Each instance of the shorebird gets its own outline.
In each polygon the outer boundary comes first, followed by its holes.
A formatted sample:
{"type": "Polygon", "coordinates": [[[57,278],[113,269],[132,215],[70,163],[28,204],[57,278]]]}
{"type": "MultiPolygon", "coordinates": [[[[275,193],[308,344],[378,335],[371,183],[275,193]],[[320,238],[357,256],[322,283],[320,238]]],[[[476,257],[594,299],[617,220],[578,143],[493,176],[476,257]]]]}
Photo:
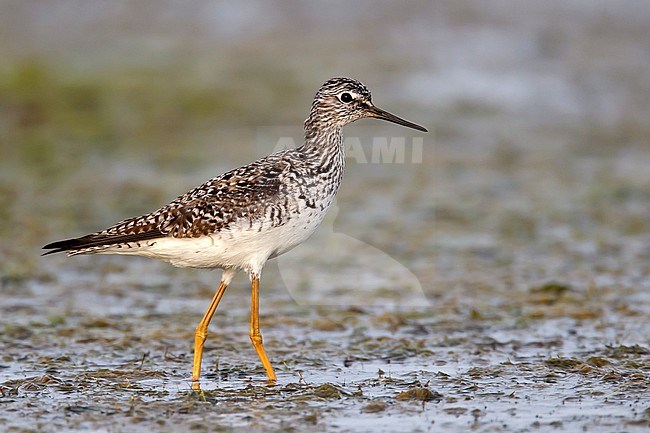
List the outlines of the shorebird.
{"type": "Polygon", "coordinates": [[[275,373],[265,351],[259,325],[259,279],[266,261],[287,252],[307,239],[322,221],[336,195],[342,180],[345,162],[342,127],[361,118],[377,118],[425,132],[425,128],[396,116],[373,105],[370,92],[361,82],[348,78],[332,78],[323,84],[315,95],[309,115],[304,124],[304,145],[275,153],[211,179],[152,213],[124,220],[106,229],[80,237],[54,242],[44,246],[48,251],[44,255],[66,251],[69,256],[84,254],[118,254],[135,255],[158,259],[179,267],[222,269],[223,273],[217,290],[194,333],[194,353],[192,373],[193,387],[198,388],[203,351],[208,326],[226,289],[237,272],[244,271],[250,276],[252,295],[249,336],[271,382],[276,380],[275,373]]]}

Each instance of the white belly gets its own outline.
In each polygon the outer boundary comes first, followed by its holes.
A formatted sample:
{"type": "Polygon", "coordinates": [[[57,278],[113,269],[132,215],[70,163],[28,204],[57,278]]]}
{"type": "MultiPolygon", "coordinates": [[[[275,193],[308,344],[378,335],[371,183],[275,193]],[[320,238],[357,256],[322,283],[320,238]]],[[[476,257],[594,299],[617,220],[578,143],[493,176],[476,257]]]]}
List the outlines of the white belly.
{"type": "Polygon", "coordinates": [[[139,243],[111,247],[97,253],[114,254],[130,254],[158,259],[179,267],[237,269],[259,273],[267,260],[284,253],[306,240],[314,231],[324,217],[326,212],[306,207],[300,214],[295,214],[281,225],[274,227],[258,222],[251,225],[236,225],[226,230],[197,238],[179,238],[167,237],[139,243]]]}

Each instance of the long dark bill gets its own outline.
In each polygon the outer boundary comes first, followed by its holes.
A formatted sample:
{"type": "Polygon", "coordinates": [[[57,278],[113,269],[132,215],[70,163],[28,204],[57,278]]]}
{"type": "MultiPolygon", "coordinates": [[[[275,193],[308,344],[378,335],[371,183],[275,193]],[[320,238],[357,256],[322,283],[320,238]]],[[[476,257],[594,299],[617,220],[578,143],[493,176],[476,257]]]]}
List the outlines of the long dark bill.
{"type": "Polygon", "coordinates": [[[370,116],[397,124],[414,129],[424,132],[429,132],[426,128],[401,118],[379,108],[372,106],[369,110],[370,116]]]}

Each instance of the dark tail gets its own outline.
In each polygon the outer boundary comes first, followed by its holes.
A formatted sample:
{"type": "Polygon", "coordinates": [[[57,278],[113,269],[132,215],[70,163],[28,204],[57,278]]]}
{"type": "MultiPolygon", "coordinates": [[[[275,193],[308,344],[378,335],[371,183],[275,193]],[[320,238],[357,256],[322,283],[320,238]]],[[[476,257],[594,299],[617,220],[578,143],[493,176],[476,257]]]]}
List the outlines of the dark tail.
{"type": "Polygon", "coordinates": [[[48,244],[41,248],[45,250],[51,250],[41,254],[44,256],[51,254],[75,250],[97,245],[95,242],[92,242],[92,235],[82,237],[78,238],[74,238],[63,240],[57,241],[48,244]]]}
{"type": "Polygon", "coordinates": [[[107,246],[132,242],[136,242],[159,238],[165,236],[158,228],[144,232],[124,234],[92,234],[77,238],[73,238],[54,242],[44,246],[43,249],[50,250],[42,254],[43,256],[61,252],[75,251],[88,248],[107,246]]]}

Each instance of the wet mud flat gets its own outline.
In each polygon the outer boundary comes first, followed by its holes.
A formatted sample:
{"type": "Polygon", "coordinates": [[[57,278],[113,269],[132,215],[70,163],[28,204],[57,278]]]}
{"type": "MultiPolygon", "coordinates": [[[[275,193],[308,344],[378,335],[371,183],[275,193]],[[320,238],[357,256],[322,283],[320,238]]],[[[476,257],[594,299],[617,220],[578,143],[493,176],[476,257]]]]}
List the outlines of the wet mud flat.
{"type": "MultiPolygon", "coordinates": [[[[584,131],[568,129],[559,141],[557,132],[513,131],[513,142],[487,143],[448,137],[431,144],[420,165],[350,163],[334,213],[308,242],[267,265],[261,283],[261,325],[267,351],[279,377],[277,384],[269,384],[248,338],[249,284],[242,274],[233,281],[211,324],[204,356],[202,392],[192,391],[189,383],[194,329],[216,288],[219,271],[184,270],[144,259],[119,257],[39,257],[40,246],[64,233],[83,233],[100,221],[106,225],[178,192],[180,175],[154,184],[144,176],[116,177],[123,158],[107,159],[98,175],[87,169],[63,179],[58,190],[34,180],[28,167],[7,167],[14,179],[24,180],[22,192],[4,195],[12,225],[3,225],[0,317],[0,430],[9,432],[122,431],[327,431],[443,431],[514,432],[549,431],[646,431],[650,423],[650,262],[648,172],[650,157],[645,146],[620,149],[582,144],[584,131]],[[112,207],[96,198],[97,190],[111,197],[112,207]]],[[[238,155],[231,164],[252,159],[251,155],[238,155]]]]}
{"type": "Polygon", "coordinates": [[[523,292],[490,293],[501,300],[493,307],[478,299],[469,310],[459,306],[452,296],[426,307],[332,306],[299,305],[283,288],[279,275],[271,268],[262,300],[262,327],[267,348],[278,375],[278,382],[270,385],[247,337],[248,299],[247,280],[237,278],[214,319],[206,348],[201,392],[190,389],[192,331],[211,293],[210,273],[178,271],[144,260],[128,261],[95,257],[81,260],[52,280],[46,278],[23,285],[6,284],[3,288],[0,378],[0,423],[6,432],[57,431],[235,431],[245,428],[251,431],[441,431],[644,431],[650,423],[650,349],[647,343],[647,314],[630,301],[642,295],[629,290],[592,288],[584,291],[561,283],[548,283],[523,292]],[[609,296],[620,301],[603,303],[609,296]]]}
{"type": "MultiPolygon", "coordinates": [[[[491,143],[450,136],[431,143],[420,164],[360,164],[350,160],[335,212],[308,242],[267,265],[261,283],[261,328],[279,382],[270,385],[248,339],[249,286],[242,274],[233,281],[211,324],[204,356],[202,392],[190,390],[193,331],[216,288],[219,272],[178,269],[142,258],[39,256],[41,244],[66,234],[79,234],[153,207],[197,182],[178,175],[152,182],[142,175],[120,176],[123,156],[103,159],[101,170],[83,169],[62,180],[57,189],[33,175],[33,168],[17,165],[2,171],[23,189],[4,183],[5,216],[14,223],[2,225],[0,323],[0,430],[9,432],[238,431],[441,431],[514,432],[551,431],[647,431],[650,421],[650,238],[647,148],[643,145],[618,148],[587,142],[581,128],[538,132],[510,127],[511,141],[491,143]],[[96,198],[99,191],[111,201],[96,198]]],[[[205,146],[185,150],[189,155],[222,151],[205,146]]],[[[229,166],[254,158],[248,154],[232,157],[229,166]]]]}

